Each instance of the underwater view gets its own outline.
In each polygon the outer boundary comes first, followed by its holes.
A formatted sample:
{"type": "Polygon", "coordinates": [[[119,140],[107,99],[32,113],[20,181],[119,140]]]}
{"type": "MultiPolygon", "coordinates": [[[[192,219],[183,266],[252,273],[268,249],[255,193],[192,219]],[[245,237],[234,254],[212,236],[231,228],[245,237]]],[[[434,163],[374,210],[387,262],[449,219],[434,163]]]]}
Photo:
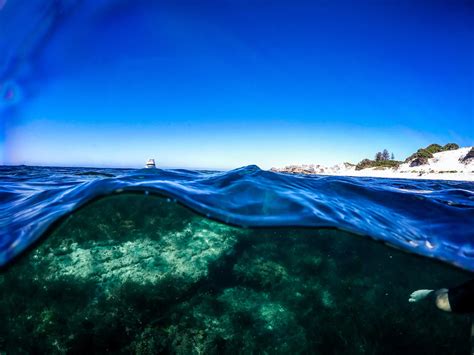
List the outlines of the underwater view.
{"type": "Polygon", "coordinates": [[[178,354],[259,353],[390,354],[406,353],[467,354],[470,348],[470,320],[468,316],[442,312],[429,304],[408,303],[408,297],[415,289],[451,287],[471,279],[474,268],[473,255],[468,252],[473,234],[474,203],[471,183],[348,178],[344,177],[293,176],[264,171],[252,166],[224,173],[191,171],[1,167],[2,270],[0,277],[0,349],[5,353],[132,353],[141,354],[174,353],[178,354]]]}

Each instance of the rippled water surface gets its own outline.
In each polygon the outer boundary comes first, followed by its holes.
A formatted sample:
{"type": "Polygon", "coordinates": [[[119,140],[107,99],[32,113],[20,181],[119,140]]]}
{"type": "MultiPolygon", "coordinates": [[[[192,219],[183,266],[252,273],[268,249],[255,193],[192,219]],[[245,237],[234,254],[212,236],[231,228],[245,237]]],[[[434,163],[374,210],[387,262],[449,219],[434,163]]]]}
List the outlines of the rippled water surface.
{"type": "Polygon", "coordinates": [[[0,167],[0,174],[0,264],[4,265],[42,236],[54,223],[88,203],[101,197],[119,193],[157,194],[178,202],[206,217],[232,225],[243,227],[326,227],[335,228],[375,239],[410,252],[443,260],[470,271],[474,270],[474,184],[467,182],[453,182],[319,176],[292,176],[263,171],[254,165],[226,172],[203,172],[199,171],[150,169],[136,170],[61,168],[0,167]]]}

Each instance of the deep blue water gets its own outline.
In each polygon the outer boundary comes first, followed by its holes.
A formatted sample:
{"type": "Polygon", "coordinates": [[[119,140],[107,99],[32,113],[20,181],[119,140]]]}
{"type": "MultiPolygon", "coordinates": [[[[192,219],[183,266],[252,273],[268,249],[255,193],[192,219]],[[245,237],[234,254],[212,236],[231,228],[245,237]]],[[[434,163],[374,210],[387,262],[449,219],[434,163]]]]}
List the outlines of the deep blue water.
{"type": "Polygon", "coordinates": [[[43,235],[56,222],[89,202],[104,196],[127,192],[164,195],[207,217],[230,224],[245,227],[293,227],[336,228],[379,240],[406,251],[439,259],[474,272],[474,184],[467,182],[314,176],[285,175],[262,170],[255,166],[249,166],[226,172],[211,172],[180,170],[142,169],[138,170],[108,169],[24,167],[0,167],[0,265],[5,265],[43,235]]]}

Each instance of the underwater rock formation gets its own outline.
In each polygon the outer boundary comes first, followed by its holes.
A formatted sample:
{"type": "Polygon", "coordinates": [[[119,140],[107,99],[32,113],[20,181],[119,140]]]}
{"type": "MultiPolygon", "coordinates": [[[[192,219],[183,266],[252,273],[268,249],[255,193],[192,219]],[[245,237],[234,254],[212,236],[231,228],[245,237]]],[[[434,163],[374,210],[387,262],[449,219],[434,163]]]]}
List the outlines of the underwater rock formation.
{"type": "Polygon", "coordinates": [[[171,282],[182,290],[206,276],[208,265],[227,252],[231,250],[236,241],[236,233],[232,234],[230,228],[201,218],[195,218],[178,231],[174,230],[155,238],[142,236],[134,240],[96,241],[92,240],[84,245],[74,242],[70,238],[62,240],[59,245],[53,248],[44,256],[44,249],[38,249],[32,252],[32,268],[45,268],[49,271],[45,278],[46,281],[72,280],[93,282],[99,287],[107,289],[113,288],[126,282],[132,282],[141,286],[160,287],[162,283],[171,282]]]}
{"type": "Polygon", "coordinates": [[[469,319],[443,313],[428,305],[414,305],[406,302],[410,292],[418,288],[449,287],[465,280],[472,275],[438,262],[406,254],[381,244],[336,230],[286,229],[240,229],[205,219],[176,204],[157,197],[133,195],[123,195],[103,199],[75,213],[32,250],[3,271],[0,277],[0,350],[9,353],[127,353],[148,354],[165,353],[188,354],[253,353],[306,353],[397,354],[401,353],[462,354],[469,350],[469,319]]]}

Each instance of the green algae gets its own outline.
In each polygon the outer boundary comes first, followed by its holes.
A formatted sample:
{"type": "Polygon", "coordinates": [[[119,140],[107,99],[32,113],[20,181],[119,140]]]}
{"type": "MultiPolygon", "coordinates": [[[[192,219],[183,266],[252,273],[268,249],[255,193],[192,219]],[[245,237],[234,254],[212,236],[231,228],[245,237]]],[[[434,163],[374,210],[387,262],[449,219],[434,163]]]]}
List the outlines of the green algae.
{"type": "Polygon", "coordinates": [[[173,202],[154,196],[122,195],[103,199],[75,213],[33,250],[0,274],[0,353],[102,353],[106,352],[147,354],[164,353],[190,354],[217,353],[265,353],[386,354],[404,353],[461,354],[469,352],[469,320],[465,317],[441,312],[429,304],[410,304],[407,300],[410,293],[417,288],[436,288],[453,286],[468,279],[472,275],[435,261],[406,254],[367,239],[332,230],[287,229],[269,230],[239,229],[206,219],[173,202]]]}

